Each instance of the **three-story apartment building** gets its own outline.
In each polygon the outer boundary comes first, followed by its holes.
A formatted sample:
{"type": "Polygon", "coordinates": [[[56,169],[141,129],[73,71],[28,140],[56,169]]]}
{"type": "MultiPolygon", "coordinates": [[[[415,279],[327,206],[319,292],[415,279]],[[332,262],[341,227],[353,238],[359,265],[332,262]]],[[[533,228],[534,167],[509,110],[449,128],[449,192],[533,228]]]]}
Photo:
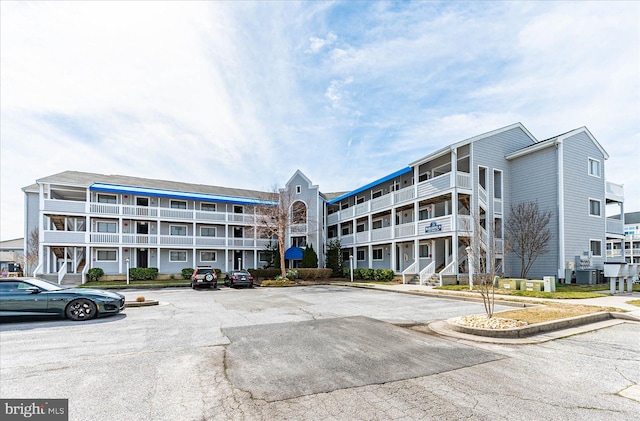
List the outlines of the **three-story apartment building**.
{"type": "MultiPolygon", "coordinates": [[[[583,127],[543,141],[536,140],[522,124],[518,123],[452,144],[412,162],[405,168],[344,194],[324,193],[298,170],[284,187],[293,198],[293,206],[303,207],[307,222],[291,226],[286,240],[288,265],[295,266],[299,254],[290,252],[311,243],[318,252],[322,267],[327,241],[340,240],[345,259],[353,256],[357,267],[393,269],[396,274],[412,275],[422,282],[442,282],[442,277],[456,278],[468,272],[469,267],[464,249],[469,237],[478,229],[483,244],[492,244],[505,275],[517,274],[520,270],[518,260],[505,251],[504,228],[512,204],[533,201],[553,215],[549,226],[553,239],[548,252],[537,260],[530,272],[531,276],[555,275],[562,280],[577,256],[588,253],[595,268],[603,266],[607,241],[624,241],[623,221],[606,217],[607,209],[614,208],[616,214],[624,214],[622,186],[605,181],[605,161],[608,155],[589,131],[583,127]]],[[[60,280],[68,273],[84,273],[88,267],[101,267],[108,273],[124,273],[127,259],[133,267],[157,266],[161,273],[178,273],[184,267],[208,264],[224,270],[262,267],[264,249],[272,239],[262,238],[255,225],[254,206],[270,206],[278,196],[265,192],[120,176],[83,173],[69,171],[41,179],[25,188],[26,238],[34,228],[40,232],[40,274],[58,274],[60,280]]]]}

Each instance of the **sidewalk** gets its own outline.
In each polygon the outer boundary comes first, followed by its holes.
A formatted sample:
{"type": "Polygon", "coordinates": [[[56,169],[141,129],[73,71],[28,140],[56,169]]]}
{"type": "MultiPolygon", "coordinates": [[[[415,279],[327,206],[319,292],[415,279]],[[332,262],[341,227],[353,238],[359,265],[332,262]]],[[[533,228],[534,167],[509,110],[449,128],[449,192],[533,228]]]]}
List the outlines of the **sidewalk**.
{"type": "MultiPolygon", "coordinates": [[[[608,307],[614,307],[625,311],[640,319],[640,307],[625,303],[628,301],[635,300],[640,300],[640,292],[634,292],[632,293],[621,293],[610,296],[596,298],[580,299],[552,299],[495,294],[495,299],[501,301],[520,302],[533,302],[537,303],[544,302],[557,302],[565,304],[575,304],[608,307]]],[[[482,300],[481,294],[474,292],[456,291],[435,289],[433,286],[425,286],[410,284],[387,285],[359,282],[354,282],[352,286],[356,286],[390,291],[404,293],[413,293],[441,297],[447,297],[459,299],[467,299],[482,300]]]]}
{"type": "MultiPolygon", "coordinates": [[[[428,329],[442,335],[454,338],[479,342],[501,344],[515,344],[520,345],[541,343],[565,337],[613,326],[628,321],[640,323],[640,307],[625,303],[628,301],[640,299],[640,293],[635,292],[597,298],[581,299],[551,299],[503,295],[495,294],[495,299],[501,304],[513,303],[513,305],[521,305],[528,302],[534,303],[555,302],[567,304],[589,305],[615,308],[627,311],[623,313],[611,313],[616,316],[612,319],[586,323],[564,319],[568,322],[567,327],[539,333],[524,337],[515,338],[484,336],[480,334],[463,333],[455,330],[444,320],[433,322],[428,325],[428,329]]],[[[435,289],[431,286],[424,286],[409,284],[386,285],[365,283],[347,282],[348,286],[375,289],[400,293],[431,296],[452,299],[477,301],[482,299],[479,293],[435,289]]],[[[426,327],[416,327],[416,331],[423,329],[426,327]]]]}

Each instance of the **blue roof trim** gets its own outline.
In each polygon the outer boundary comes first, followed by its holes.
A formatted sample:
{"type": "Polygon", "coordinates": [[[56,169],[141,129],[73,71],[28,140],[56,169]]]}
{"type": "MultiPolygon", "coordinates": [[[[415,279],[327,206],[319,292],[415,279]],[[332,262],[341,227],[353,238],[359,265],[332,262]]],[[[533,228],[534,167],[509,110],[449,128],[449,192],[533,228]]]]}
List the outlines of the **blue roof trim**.
{"type": "Polygon", "coordinates": [[[393,173],[359,188],[329,201],[328,200],[328,204],[333,204],[339,202],[339,201],[361,192],[387,181],[410,172],[414,169],[411,167],[407,167],[393,173]]]}
{"type": "Polygon", "coordinates": [[[277,202],[258,199],[236,197],[201,193],[175,191],[152,188],[148,188],[100,183],[93,183],[89,188],[93,191],[126,194],[146,195],[148,196],[172,198],[177,199],[198,200],[212,202],[219,202],[232,204],[249,205],[277,205],[277,202]]]}

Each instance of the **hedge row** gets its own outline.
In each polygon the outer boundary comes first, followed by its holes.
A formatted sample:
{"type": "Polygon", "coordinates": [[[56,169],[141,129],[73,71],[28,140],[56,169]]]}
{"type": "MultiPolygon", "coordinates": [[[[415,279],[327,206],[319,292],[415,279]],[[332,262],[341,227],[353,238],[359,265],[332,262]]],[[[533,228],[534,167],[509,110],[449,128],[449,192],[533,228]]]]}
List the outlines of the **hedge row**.
{"type": "MultiPolygon", "coordinates": [[[[390,281],[394,280],[394,274],[393,270],[387,269],[356,268],[353,271],[354,279],[363,280],[390,281]]],[[[343,276],[347,278],[351,276],[349,268],[343,268],[343,276]]]]}
{"type": "Polygon", "coordinates": [[[158,275],[158,268],[129,268],[129,275],[131,280],[155,280],[158,275]]]}
{"type": "MultiPolygon", "coordinates": [[[[298,272],[298,279],[308,280],[319,279],[331,278],[332,270],[328,268],[298,268],[294,270],[298,272]]],[[[274,279],[282,274],[279,269],[250,269],[249,271],[254,278],[267,279],[274,279]]]]}

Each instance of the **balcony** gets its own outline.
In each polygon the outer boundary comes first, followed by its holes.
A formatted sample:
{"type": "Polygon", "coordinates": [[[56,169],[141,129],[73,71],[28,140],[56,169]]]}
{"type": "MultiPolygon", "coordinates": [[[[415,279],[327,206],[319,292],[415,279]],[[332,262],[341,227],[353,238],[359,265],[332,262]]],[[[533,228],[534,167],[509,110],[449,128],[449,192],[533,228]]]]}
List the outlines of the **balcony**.
{"type": "Polygon", "coordinates": [[[44,209],[45,213],[61,214],[89,214],[93,216],[121,217],[136,218],[208,222],[223,222],[247,224],[253,224],[255,219],[254,214],[242,214],[227,212],[220,212],[206,211],[191,209],[180,209],[157,207],[136,206],[116,204],[48,199],[44,199],[44,209]]]}
{"type": "Polygon", "coordinates": [[[63,245],[70,244],[84,244],[86,241],[86,237],[87,233],[78,231],[61,231],[52,230],[48,231],[43,232],[44,235],[43,242],[49,244],[63,245]]]}
{"type": "Polygon", "coordinates": [[[606,181],[606,187],[605,196],[607,201],[620,202],[624,202],[624,190],[623,185],[613,183],[606,181]]]}
{"type": "Polygon", "coordinates": [[[623,235],[624,233],[624,225],[622,221],[618,219],[608,218],[606,218],[606,234],[623,235]]]}
{"type": "MultiPolygon", "coordinates": [[[[356,205],[350,208],[343,209],[327,216],[327,224],[332,225],[374,212],[383,211],[392,207],[408,203],[418,198],[422,198],[428,196],[437,196],[454,187],[454,178],[451,173],[446,173],[432,179],[424,181],[418,184],[417,188],[413,185],[356,205]]],[[[458,188],[462,189],[471,190],[471,177],[469,173],[458,172],[456,180],[458,188]]],[[[501,201],[499,204],[501,210],[501,201]]]]}

